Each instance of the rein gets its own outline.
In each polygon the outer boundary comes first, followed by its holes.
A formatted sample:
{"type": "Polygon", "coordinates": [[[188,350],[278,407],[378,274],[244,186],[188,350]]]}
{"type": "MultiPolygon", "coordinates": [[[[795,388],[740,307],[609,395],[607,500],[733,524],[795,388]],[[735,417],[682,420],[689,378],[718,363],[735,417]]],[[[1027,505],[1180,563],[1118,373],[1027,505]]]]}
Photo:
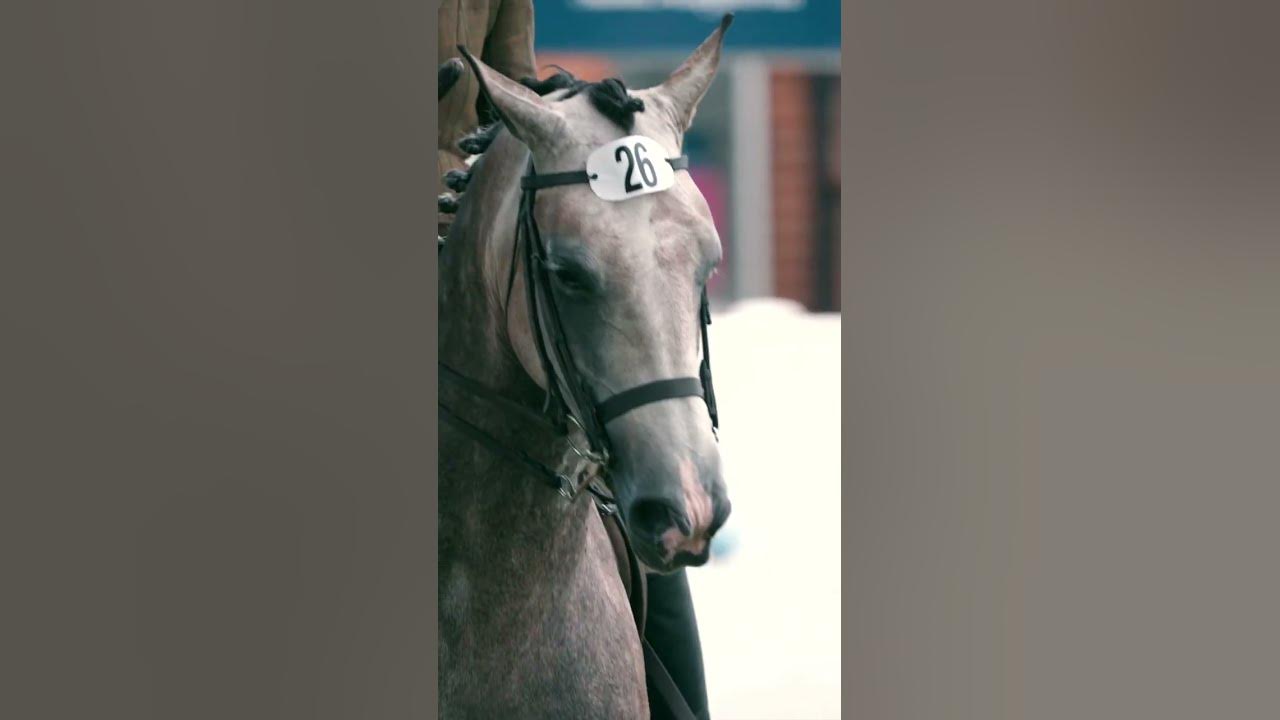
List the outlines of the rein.
{"type": "MultiPolygon", "coordinates": [[[[534,215],[537,189],[588,183],[594,178],[586,171],[579,171],[537,175],[530,157],[528,174],[521,178],[522,192],[508,286],[508,299],[513,282],[516,261],[523,248],[527,299],[535,343],[544,374],[549,380],[542,409],[536,410],[513,400],[440,362],[441,377],[479,398],[550,428],[559,436],[570,439],[570,424],[585,436],[587,448],[580,448],[569,440],[571,450],[598,470],[594,474],[584,470],[575,481],[502,442],[491,434],[457,415],[441,402],[439,417],[494,453],[523,466],[571,501],[585,488],[600,497],[602,493],[591,484],[595,478],[606,479],[612,458],[607,423],[637,408],[665,400],[686,397],[703,397],[715,432],[719,426],[711,374],[707,325],[711,320],[706,288],[702,291],[699,319],[702,354],[699,376],[663,379],[636,386],[599,401],[576,366],[550,284],[546,246],[542,241],[534,215]]],[[[668,159],[673,170],[688,169],[687,157],[668,159]]]]}

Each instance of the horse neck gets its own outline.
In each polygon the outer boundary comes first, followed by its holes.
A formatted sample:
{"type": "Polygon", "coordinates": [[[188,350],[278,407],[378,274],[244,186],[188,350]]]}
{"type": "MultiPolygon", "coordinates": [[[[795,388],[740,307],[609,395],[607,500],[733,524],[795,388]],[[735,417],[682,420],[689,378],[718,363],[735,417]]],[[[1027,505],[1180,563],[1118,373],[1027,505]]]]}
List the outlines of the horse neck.
{"type": "MultiPolygon", "coordinates": [[[[439,326],[438,345],[441,361],[511,400],[536,408],[543,398],[543,391],[528,375],[512,350],[506,330],[505,288],[491,288],[485,269],[490,252],[510,253],[514,241],[520,177],[524,172],[528,151],[504,131],[474,168],[463,204],[446,241],[440,264],[439,326]]],[[[446,430],[449,457],[447,463],[442,451],[440,494],[442,511],[483,512],[489,516],[517,514],[522,525],[536,516],[563,511],[560,496],[539,476],[471,440],[446,430]]],[[[473,396],[443,380],[439,385],[441,400],[468,421],[482,426],[508,447],[521,451],[552,468],[559,466],[569,448],[559,436],[512,411],[473,396]]]]}
{"type": "MultiPolygon", "coordinates": [[[[594,708],[567,715],[587,717],[647,717],[641,652],[608,540],[588,494],[568,502],[527,469],[501,457],[442,423],[440,433],[439,544],[442,707],[489,703],[540,717],[566,716],[563,707],[594,708]],[[540,653],[511,656],[511,635],[546,639],[540,653]],[[518,686],[504,681],[515,668],[525,681],[518,686]]],[[[500,135],[475,171],[440,260],[439,352],[442,361],[512,399],[536,405],[543,393],[518,362],[507,338],[503,311],[505,277],[497,293],[485,285],[486,251],[492,247],[511,256],[519,178],[524,172],[527,151],[503,143],[500,135]]],[[[568,453],[564,441],[507,411],[480,402],[446,382],[439,383],[440,398],[463,417],[482,426],[502,442],[554,468],[568,453]]]]}

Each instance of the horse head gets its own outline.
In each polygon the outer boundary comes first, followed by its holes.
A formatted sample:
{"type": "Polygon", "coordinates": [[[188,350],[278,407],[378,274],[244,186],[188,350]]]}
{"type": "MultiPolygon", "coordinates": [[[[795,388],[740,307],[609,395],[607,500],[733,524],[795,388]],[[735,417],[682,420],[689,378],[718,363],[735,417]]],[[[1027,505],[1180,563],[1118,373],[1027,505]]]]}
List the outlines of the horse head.
{"type": "MultiPolygon", "coordinates": [[[[545,250],[551,294],[578,374],[598,400],[664,378],[698,376],[703,352],[699,323],[706,283],[721,259],[721,245],[707,202],[686,172],[677,172],[670,188],[617,202],[602,199],[585,183],[539,189],[533,212],[545,250]]],[[[631,532],[637,554],[651,568],[662,572],[707,561],[711,539],[730,513],[715,432],[703,398],[685,396],[640,405],[606,421],[611,450],[608,480],[631,532]]],[[[714,78],[729,17],[661,85],[631,93],[618,80],[574,84],[543,96],[505,77],[464,52],[507,130],[527,147],[538,175],[582,171],[594,150],[625,137],[642,136],[674,159],[681,154],[683,137],[714,78]]],[[[485,279],[493,296],[506,296],[507,340],[527,374],[544,389],[551,382],[538,349],[523,274],[515,272],[516,254],[494,251],[485,279]]]]}

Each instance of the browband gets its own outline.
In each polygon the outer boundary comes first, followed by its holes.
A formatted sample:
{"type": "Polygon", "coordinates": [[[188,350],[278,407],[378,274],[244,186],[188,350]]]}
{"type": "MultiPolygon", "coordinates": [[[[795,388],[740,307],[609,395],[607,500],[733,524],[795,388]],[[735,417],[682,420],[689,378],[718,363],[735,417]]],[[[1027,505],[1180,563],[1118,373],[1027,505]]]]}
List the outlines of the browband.
{"type": "MultiPolygon", "coordinates": [[[[574,184],[588,184],[592,178],[586,170],[555,173],[522,176],[521,188],[525,190],[535,190],[574,184]]],[[[689,164],[687,155],[667,159],[673,170],[687,170],[689,164]]]]}

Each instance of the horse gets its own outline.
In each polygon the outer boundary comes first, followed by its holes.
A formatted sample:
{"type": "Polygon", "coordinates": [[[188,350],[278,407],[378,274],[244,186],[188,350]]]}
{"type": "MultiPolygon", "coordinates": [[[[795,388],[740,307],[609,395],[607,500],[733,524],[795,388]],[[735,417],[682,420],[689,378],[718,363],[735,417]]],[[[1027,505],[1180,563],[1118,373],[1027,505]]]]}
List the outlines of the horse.
{"type": "Polygon", "coordinates": [[[678,160],[684,136],[717,71],[730,15],[660,86],[632,92],[616,78],[590,84],[559,73],[541,90],[506,78],[459,47],[500,121],[470,140],[483,153],[451,187],[466,187],[439,258],[439,551],[440,709],[442,718],[604,718],[624,720],[650,717],[642,645],[611,541],[591,493],[604,498],[627,526],[632,548],[647,572],[666,573],[707,562],[711,540],[731,510],[721,470],[708,356],[706,283],[721,258],[721,245],[707,203],[678,160]],[[670,162],[670,187],[621,200],[606,200],[585,170],[597,149],[637,136],[646,138],[634,154],[626,186],[647,184],[657,163],[670,162]]]}

